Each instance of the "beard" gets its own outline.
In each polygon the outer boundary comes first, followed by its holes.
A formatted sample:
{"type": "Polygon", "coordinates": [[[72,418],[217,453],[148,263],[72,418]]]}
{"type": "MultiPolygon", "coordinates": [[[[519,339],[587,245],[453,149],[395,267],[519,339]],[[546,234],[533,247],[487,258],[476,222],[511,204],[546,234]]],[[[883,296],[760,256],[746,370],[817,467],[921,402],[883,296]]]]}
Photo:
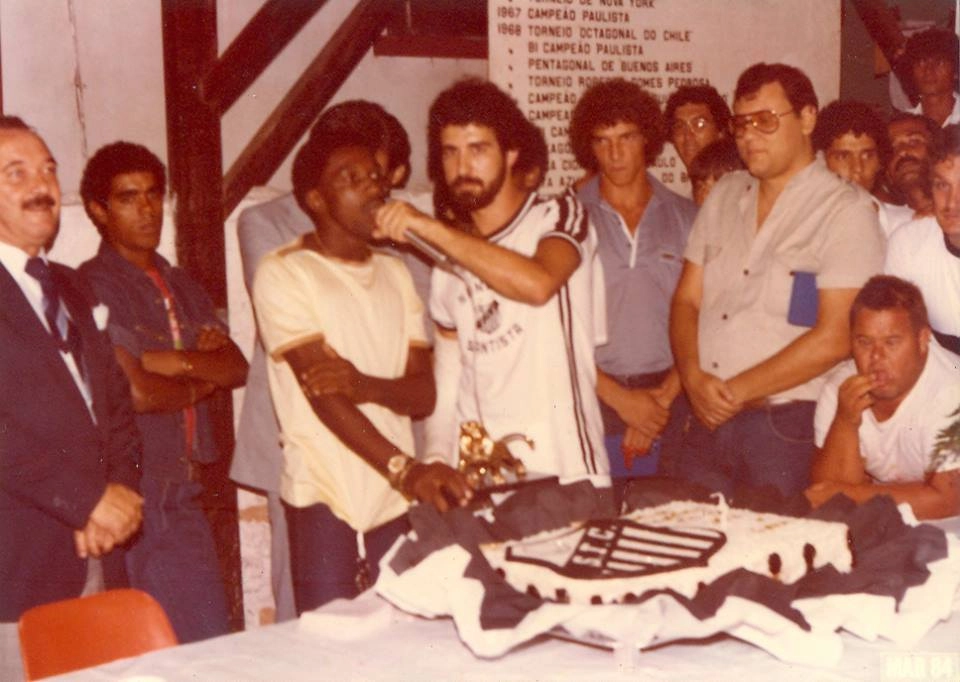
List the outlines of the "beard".
{"type": "Polygon", "coordinates": [[[458,176],[448,187],[447,195],[450,203],[455,213],[462,215],[484,208],[490,205],[499,193],[506,179],[506,167],[501,167],[500,172],[488,185],[484,185],[483,181],[477,178],[458,176]]]}

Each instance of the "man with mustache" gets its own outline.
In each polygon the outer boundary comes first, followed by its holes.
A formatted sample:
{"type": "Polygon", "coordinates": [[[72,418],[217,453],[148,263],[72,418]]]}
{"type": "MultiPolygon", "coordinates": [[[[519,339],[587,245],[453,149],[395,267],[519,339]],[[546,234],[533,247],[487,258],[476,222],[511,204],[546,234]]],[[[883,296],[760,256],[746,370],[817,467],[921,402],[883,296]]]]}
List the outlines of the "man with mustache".
{"type": "Polygon", "coordinates": [[[896,230],[888,242],[884,271],[915,283],[924,294],[933,333],[941,345],[956,353],[960,353],[960,125],[951,125],[943,129],[936,139],[931,156],[932,165],[930,191],[934,207],[933,216],[916,219],[896,230]]]}
{"type": "Polygon", "coordinates": [[[161,236],[166,175],[162,162],[145,147],[127,142],[116,142],[99,149],[87,163],[81,181],[80,193],[87,213],[103,238],[98,253],[80,268],[110,312],[108,330],[117,358],[129,381],[138,426],[144,438],[142,490],[145,498],[143,531],[126,556],[131,585],[150,593],[164,608],[181,643],[225,634],[229,630],[226,596],[211,530],[200,504],[200,467],[217,459],[207,400],[215,390],[236,388],[244,383],[248,364],[220,321],[206,292],[184,271],[170,264],[156,252],[161,236]]]}
{"type": "Polygon", "coordinates": [[[931,119],[918,114],[906,113],[897,113],[888,121],[887,132],[891,154],[886,167],[884,190],[878,193],[884,201],[894,205],[905,206],[913,211],[913,218],[932,214],[932,200],[929,193],[929,154],[933,139],[939,129],[931,119]]]}
{"type": "Polygon", "coordinates": [[[415,460],[411,418],[427,415],[433,408],[435,393],[421,303],[407,269],[399,258],[371,249],[375,212],[383,206],[389,188],[375,157],[377,142],[356,129],[317,131],[297,153],[292,170],[293,192],[302,210],[312,218],[315,230],[262,257],[254,279],[253,300],[261,337],[267,352],[271,394],[280,426],[284,460],[281,489],[288,529],[294,595],[298,614],[337,598],[351,598],[375,581],[379,560],[400,534],[410,530],[407,512],[411,499],[431,504],[441,511],[468,503],[472,493],[462,475],[445,465],[415,460]]]}
{"type": "Polygon", "coordinates": [[[23,611],[38,605],[126,584],[121,547],[140,527],[143,501],[138,490],[141,441],[135,425],[128,387],[102,329],[106,322],[105,313],[87,284],[74,270],[46,260],[46,248],[56,235],[61,208],[56,162],[42,139],[18,117],[0,116],[0,386],[0,593],[0,679],[23,679],[16,624],[23,611]]]}
{"type": "Polygon", "coordinates": [[[814,405],[823,381],[822,375],[849,354],[848,310],[859,287],[882,265],[882,237],[874,209],[865,193],[838,178],[814,152],[811,138],[817,121],[817,98],[808,76],[790,65],[758,63],[741,73],[735,91],[731,131],[747,170],[728,173],[716,184],[697,216],[684,254],[685,262],[671,307],[670,338],[676,365],[684,389],[662,439],[661,468],[666,474],[684,478],[729,494],[738,486],[771,487],[788,496],[807,488],[812,450],[814,405]]]}
{"type": "Polygon", "coordinates": [[[449,261],[443,269],[434,268],[429,312],[439,327],[434,351],[438,393],[436,410],[427,423],[427,454],[452,462],[458,450],[458,423],[480,421],[494,440],[519,432],[533,440],[532,448],[515,442],[512,451],[533,472],[558,475],[563,479],[594,477],[606,483],[608,469],[597,397],[593,349],[603,327],[597,324],[603,311],[594,296],[602,296],[602,281],[596,281],[596,236],[583,207],[571,193],[551,200],[541,199],[516,178],[516,164],[529,125],[514,101],[490,82],[465,79],[441,93],[430,108],[428,140],[430,174],[456,206],[455,214],[469,216],[469,224],[453,226],[434,219],[401,202],[391,202],[378,211],[376,235],[406,242],[412,236],[430,244],[449,261]]]}
{"type": "Polygon", "coordinates": [[[873,276],[858,294],[849,313],[853,357],[832,371],[819,399],[816,412],[816,445],[811,486],[805,493],[813,504],[821,504],[839,492],[860,503],[877,495],[890,495],[897,503],[909,503],[918,519],[938,518],[960,514],[960,453],[936,448],[937,436],[956,419],[955,411],[960,403],[960,357],[943,349],[932,337],[923,298],[918,287],[893,276],[873,276]]]}

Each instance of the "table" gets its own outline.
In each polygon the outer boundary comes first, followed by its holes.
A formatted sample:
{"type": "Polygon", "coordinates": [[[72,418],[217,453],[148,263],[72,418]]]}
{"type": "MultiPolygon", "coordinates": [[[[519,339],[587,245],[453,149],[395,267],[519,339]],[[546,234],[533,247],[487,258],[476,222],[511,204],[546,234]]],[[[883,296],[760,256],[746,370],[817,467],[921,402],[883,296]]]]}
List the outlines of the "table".
{"type": "MultiPolygon", "coordinates": [[[[950,620],[938,624],[913,650],[903,650],[886,641],[868,642],[844,633],[844,657],[837,668],[815,668],[783,663],[762,650],[728,637],[705,642],[673,643],[642,652],[630,660],[609,650],[543,637],[494,660],[477,659],[459,640],[451,620],[429,620],[413,617],[391,607],[370,591],[354,602],[357,609],[370,609],[377,624],[363,636],[348,641],[318,635],[296,621],[255,629],[114,662],[56,678],[88,682],[109,680],[170,681],[282,680],[292,682],[325,679],[348,680],[568,680],[736,680],[817,681],[878,680],[960,680],[960,599],[950,620]]],[[[960,516],[937,525],[960,536],[960,516]]]]}

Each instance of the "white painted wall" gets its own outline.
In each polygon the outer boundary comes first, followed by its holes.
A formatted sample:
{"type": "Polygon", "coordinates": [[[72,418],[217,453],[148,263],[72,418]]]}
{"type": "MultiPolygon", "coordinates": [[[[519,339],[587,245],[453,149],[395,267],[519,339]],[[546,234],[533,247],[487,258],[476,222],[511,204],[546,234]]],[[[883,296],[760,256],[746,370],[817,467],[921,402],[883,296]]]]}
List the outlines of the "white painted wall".
{"type": "MultiPolygon", "coordinates": [[[[152,0],[0,0],[0,45],[5,113],[20,115],[40,132],[59,161],[61,182],[68,202],[74,200],[84,164],[96,148],[120,138],[145,144],[166,161],[160,3],[152,0]]],[[[474,60],[374,57],[370,51],[333,100],[367,98],[389,109],[407,128],[413,146],[411,188],[424,189],[426,109],[437,93],[457,78],[467,75],[486,76],[486,61],[474,60]]],[[[330,0],[223,118],[223,165],[227,169],[306,65],[310,63],[355,4],[352,0],[330,0]]],[[[221,52],[262,4],[263,0],[219,0],[218,31],[221,52]]],[[[276,188],[289,189],[290,159],[269,182],[276,188]]]]}

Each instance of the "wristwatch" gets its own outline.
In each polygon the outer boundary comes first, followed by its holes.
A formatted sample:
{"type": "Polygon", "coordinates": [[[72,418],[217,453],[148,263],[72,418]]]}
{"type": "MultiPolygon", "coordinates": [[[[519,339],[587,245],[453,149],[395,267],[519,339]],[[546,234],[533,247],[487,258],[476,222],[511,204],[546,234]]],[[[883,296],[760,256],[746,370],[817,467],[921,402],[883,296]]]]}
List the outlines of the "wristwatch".
{"type": "Polygon", "coordinates": [[[414,464],[416,460],[412,457],[406,454],[398,453],[390,457],[387,463],[387,477],[392,487],[399,490],[407,473],[414,464]]]}

